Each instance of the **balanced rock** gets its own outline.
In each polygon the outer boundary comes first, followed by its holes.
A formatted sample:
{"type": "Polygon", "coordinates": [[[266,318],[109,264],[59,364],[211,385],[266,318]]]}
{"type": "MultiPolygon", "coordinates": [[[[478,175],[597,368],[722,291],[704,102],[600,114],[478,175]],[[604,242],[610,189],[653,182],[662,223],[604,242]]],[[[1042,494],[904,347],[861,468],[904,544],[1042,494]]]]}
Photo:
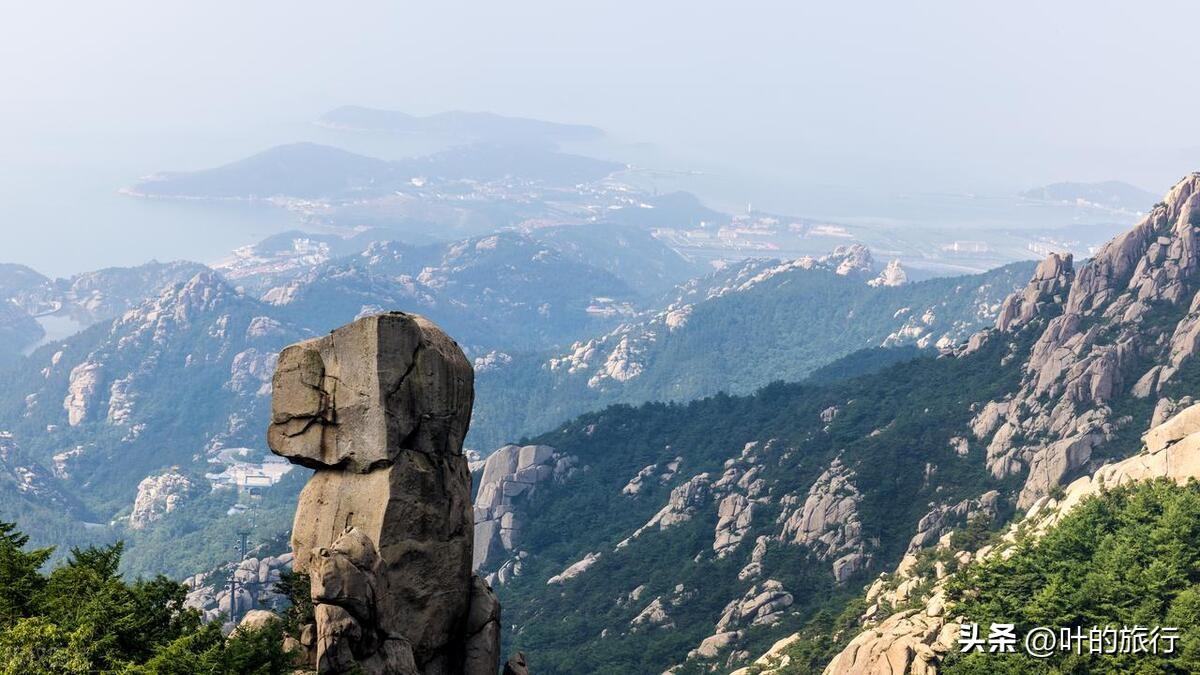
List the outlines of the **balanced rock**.
{"type": "Polygon", "coordinates": [[[319,673],[351,672],[439,675],[495,673],[499,666],[499,605],[488,587],[472,575],[473,532],[470,475],[462,449],[473,402],[473,370],[459,347],[435,325],[420,316],[396,312],[364,317],[325,336],[286,347],[280,355],[274,376],[269,444],[273,452],[316,471],[300,495],[292,533],[295,571],[310,574],[316,619],[314,639],[319,673]]]}

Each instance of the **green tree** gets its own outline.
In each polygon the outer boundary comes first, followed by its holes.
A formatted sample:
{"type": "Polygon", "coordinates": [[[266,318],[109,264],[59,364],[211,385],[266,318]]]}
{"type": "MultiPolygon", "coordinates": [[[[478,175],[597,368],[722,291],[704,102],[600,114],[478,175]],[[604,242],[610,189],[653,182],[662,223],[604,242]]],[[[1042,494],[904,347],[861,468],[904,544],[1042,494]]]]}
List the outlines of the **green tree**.
{"type": "Polygon", "coordinates": [[[38,571],[53,552],[52,548],[37,549],[30,551],[23,550],[29,540],[28,536],[16,530],[15,523],[0,522],[0,589],[4,589],[0,596],[0,620],[3,626],[8,626],[22,618],[30,615],[34,598],[44,586],[45,580],[38,571]]]}
{"type": "Polygon", "coordinates": [[[254,673],[268,675],[292,671],[293,656],[283,651],[284,621],[275,621],[258,630],[239,630],[229,638],[223,637],[218,623],[203,624],[198,611],[184,607],[185,587],[163,576],[126,582],[119,573],[123,544],[72,549],[69,559],[45,576],[39,569],[50,557],[50,549],[23,550],[29,539],[9,523],[0,523],[0,599],[4,613],[0,631],[0,673],[160,673],[173,675],[254,673]]]}

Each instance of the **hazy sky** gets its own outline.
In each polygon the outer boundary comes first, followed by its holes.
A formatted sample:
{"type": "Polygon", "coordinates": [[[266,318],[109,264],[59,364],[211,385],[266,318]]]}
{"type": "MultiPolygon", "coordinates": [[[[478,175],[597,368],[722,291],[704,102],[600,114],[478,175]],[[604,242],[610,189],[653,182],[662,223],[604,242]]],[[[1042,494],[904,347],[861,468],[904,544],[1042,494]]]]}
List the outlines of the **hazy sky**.
{"type": "MultiPolygon", "coordinates": [[[[1011,190],[1053,180],[1125,179],[1158,193],[1186,170],[1200,168],[1194,27],[1200,24],[1200,3],[1190,2],[722,2],[692,1],[379,2],[169,1],[53,2],[5,3],[0,25],[0,178],[34,174],[27,167],[119,165],[134,173],[211,165],[289,138],[289,124],[303,124],[329,107],[351,103],[423,112],[468,109],[597,124],[628,142],[653,141],[680,158],[729,166],[780,185],[859,184],[887,190],[1011,190]]],[[[0,202],[0,229],[14,226],[0,202]]]]}

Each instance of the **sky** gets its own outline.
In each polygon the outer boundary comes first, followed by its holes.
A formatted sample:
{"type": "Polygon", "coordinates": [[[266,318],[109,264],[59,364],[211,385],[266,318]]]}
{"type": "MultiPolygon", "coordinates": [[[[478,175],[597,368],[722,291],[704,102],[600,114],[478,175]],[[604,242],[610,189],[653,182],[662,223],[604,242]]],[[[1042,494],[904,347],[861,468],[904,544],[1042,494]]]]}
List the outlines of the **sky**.
{"type": "Polygon", "coordinates": [[[610,0],[600,3],[549,1],[407,3],[361,0],[356,2],[115,0],[102,3],[45,1],[5,4],[0,11],[0,176],[0,231],[14,236],[37,220],[31,195],[60,175],[64,192],[84,170],[119,170],[120,175],[210,166],[295,137],[291,130],[337,105],[356,104],[427,113],[450,109],[479,110],[602,126],[622,143],[651,143],[679,166],[727,167],[745,181],[772,183],[777,192],[854,185],[880,191],[1010,191],[1058,180],[1126,180],[1157,193],[1200,164],[1200,138],[1195,133],[1200,87],[1195,86],[1195,47],[1187,29],[1200,23],[1200,3],[1188,2],[742,2],[610,0]],[[5,199],[26,204],[6,213],[5,199]]]}

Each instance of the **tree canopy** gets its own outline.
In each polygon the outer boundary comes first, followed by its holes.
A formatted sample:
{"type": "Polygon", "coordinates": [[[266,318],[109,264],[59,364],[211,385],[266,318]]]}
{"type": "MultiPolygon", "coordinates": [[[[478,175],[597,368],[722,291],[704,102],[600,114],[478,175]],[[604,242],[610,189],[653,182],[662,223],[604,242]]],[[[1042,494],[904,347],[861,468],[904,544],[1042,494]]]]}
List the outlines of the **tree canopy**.
{"type": "Polygon", "coordinates": [[[292,670],[292,657],[283,650],[283,621],[270,622],[258,630],[239,630],[226,639],[218,623],[203,623],[198,611],[184,607],[186,588],[164,576],[126,582],[118,571],[124,544],[72,549],[67,561],[45,574],[42,570],[53,549],[27,549],[28,539],[13,523],[0,522],[0,673],[106,673],[110,672],[184,675],[194,673],[282,673],[292,670]]]}

